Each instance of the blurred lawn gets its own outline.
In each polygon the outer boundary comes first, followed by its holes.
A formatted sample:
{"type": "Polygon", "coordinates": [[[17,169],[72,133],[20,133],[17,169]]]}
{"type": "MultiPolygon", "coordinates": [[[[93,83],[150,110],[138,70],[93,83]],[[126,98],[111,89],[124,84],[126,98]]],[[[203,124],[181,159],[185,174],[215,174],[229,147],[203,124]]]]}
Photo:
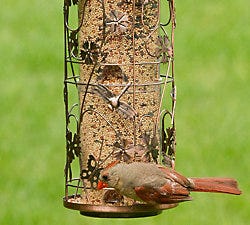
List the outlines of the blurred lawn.
{"type": "Polygon", "coordinates": [[[176,208],[162,213],[158,217],[130,220],[115,219],[111,220],[89,218],[80,216],[78,212],[65,209],[61,203],[64,192],[64,183],[63,170],[65,158],[63,88],[63,24],[62,9],[63,1],[25,1],[2,0],[0,22],[1,31],[0,42],[1,51],[0,58],[1,66],[0,125],[0,189],[1,193],[0,208],[0,224],[35,224],[39,225],[44,224],[108,224],[149,224],[236,225],[250,224],[250,196],[249,192],[250,184],[249,174],[250,170],[249,132],[250,122],[249,88],[250,76],[249,60],[250,56],[249,41],[250,34],[249,23],[249,4],[248,0],[200,1],[176,1],[177,10],[176,49],[176,72],[178,93],[177,110],[177,169],[188,176],[231,176],[237,178],[244,193],[241,197],[193,193],[195,201],[182,204],[176,208]]]}

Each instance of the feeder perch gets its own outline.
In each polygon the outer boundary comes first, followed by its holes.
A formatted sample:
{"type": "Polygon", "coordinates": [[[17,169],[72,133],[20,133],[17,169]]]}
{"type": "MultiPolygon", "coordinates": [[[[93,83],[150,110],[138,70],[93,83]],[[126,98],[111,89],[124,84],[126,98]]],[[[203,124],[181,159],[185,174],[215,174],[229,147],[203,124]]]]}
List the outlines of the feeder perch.
{"type": "Polygon", "coordinates": [[[175,17],[174,0],[168,0],[163,1],[153,0],[64,0],[64,7],[65,69],[64,74],[64,96],[66,120],[66,153],[64,206],[70,209],[79,210],[82,215],[98,217],[137,217],[157,215],[163,210],[175,207],[178,204],[167,204],[154,206],[143,203],[136,203],[132,200],[123,196],[111,189],[99,191],[97,187],[100,171],[116,159],[122,162],[144,161],[143,162],[162,164],[174,168],[176,139],[175,134],[175,117],[176,91],[174,75],[174,39],[175,17]]]}

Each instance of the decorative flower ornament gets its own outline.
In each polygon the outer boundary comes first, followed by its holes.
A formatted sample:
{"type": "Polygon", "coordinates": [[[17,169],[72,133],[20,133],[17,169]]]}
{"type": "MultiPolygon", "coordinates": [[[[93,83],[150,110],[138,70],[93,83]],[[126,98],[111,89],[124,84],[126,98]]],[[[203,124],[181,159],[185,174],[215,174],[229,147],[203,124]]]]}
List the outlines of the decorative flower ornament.
{"type": "Polygon", "coordinates": [[[124,33],[127,29],[128,23],[128,16],[125,14],[121,12],[115,11],[117,10],[112,10],[110,13],[110,17],[107,19],[106,24],[106,25],[110,27],[109,31],[115,33],[115,32],[119,32],[124,33]]]}
{"type": "Polygon", "coordinates": [[[81,57],[83,61],[87,64],[92,64],[97,61],[98,57],[98,48],[99,48],[97,44],[92,41],[91,42],[87,41],[86,40],[83,44],[83,47],[80,52],[81,57]]]}
{"type": "Polygon", "coordinates": [[[156,54],[157,58],[162,57],[161,60],[162,63],[166,63],[167,62],[169,57],[173,57],[173,50],[169,39],[167,35],[163,35],[158,37],[156,43],[157,46],[155,54],[156,54]]]}

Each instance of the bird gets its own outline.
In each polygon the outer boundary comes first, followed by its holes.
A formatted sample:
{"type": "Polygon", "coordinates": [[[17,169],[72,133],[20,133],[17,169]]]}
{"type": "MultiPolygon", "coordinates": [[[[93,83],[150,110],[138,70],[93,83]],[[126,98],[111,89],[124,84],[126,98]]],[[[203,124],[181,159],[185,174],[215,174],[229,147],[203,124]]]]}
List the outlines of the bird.
{"type": "Polygon", "coordinates": [[[121,101],[120,100],[120,99],[122,96],[127,90],[131,85],[131,83],[128,83],[124,88],[119,95],[116,95],[109,90],[108,88],[101,84],[98,84],[98,85],[94,87],[93,92],[98,94],[108,103],[108,107],[113,111],[113,110],[117,110],[119,113],[123,114],[125,118],[130,118],[130,119],[134,118],[137,114],[137,113],[128,103],[121,101]]]}
{"type": "Polygon", "coordinates": [[[238,188],[237,180],[230,178],[187,178],[173,169],[159,165],[159,164],[140,162],[125,163],[121,162],[114,162],[101,171],[97,188],[100,190],[104,188],[113,188],[122,195],[134,199],[136,201],[142,202],[153,205],[160,204],[167,204],[183,202],[193,200],[189,195],[191,191],[198,192],[213,192],[239,195],[242,193],[238,188]]]}

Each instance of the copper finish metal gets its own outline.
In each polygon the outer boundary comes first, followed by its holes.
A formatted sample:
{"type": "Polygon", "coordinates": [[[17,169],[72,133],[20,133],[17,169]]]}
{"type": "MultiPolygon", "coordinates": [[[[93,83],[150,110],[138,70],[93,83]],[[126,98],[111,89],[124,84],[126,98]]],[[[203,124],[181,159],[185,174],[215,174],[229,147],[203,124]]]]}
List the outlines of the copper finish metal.
{"type": "Polygon", "coordinates": [[[63,200],[63,203],[65,207],[71,209],[80,211],[81,214],[87,216],[93,217],[108,218],[128,218],[143,217],[154,216],[159,214],[164,210],[173,208],[177,206],[179,204],[168,204],[154,205],[156,206],[145,204],[136,204],[132,206],[99,206],[97,205],[83,204],[69,201],[75,198],[75,196],[69,196],[68,200],[67,201],[65,197],[63,200]]]}

